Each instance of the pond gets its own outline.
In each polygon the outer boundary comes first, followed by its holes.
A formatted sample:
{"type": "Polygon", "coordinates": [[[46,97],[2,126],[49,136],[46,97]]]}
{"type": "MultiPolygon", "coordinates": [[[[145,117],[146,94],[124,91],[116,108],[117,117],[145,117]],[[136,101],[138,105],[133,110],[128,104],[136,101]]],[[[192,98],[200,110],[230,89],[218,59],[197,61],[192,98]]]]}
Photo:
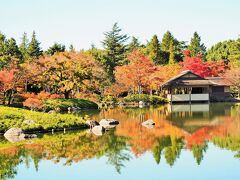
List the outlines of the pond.
{"type": "Polygon", "coordinates": [[[144,180],[149,179],[153,180],[162,179],[240,179],[240,104],[216,103],[215,104],[167,105],[155,107],[135,108],[117,108],[99,111],[86,112],[92,119],[99,120],[103,118],[113,118],[119,120],[120,124],[115,128],[109,131],[102,136],[96,136],[88,131],[79,131],[60,133],[39,135],[39,138],[16,143],[11,143],[1,137],[0,142],[0,175],[1,179],[42,179],[81,179],[86,180],[93,179],[116,180],[133,179],[144,180]],[[156,124],[154,128],[146,128],[140,124],[147,119],[153,119],[156,124]]]}

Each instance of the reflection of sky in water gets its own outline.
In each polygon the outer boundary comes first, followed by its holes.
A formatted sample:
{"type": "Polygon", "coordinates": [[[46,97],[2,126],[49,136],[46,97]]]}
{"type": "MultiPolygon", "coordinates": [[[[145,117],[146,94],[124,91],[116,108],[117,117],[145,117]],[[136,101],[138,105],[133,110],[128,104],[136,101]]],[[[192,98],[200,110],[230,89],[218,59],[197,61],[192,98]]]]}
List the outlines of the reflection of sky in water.
{"type": "MultiPolygon", "coordinates": [[[[32,160],[28,169],[23,158],[23,162],[17,165],[17,172],[14,179],[37,179],[41,180],[50,179],[81,179],[85,180],[92,179],[116,180],[129,179],[148,179],[152,180],[163,179],[240,179],[240,159],[236,157],[240,151],[240,106],[231,104],[218,103],[209,105],[184,105],[186,106],[177,105],[173,107],[163,106],[152,108],[143,108],[111,109],[107,111],[95,112],[85,112],[93,118],[98,120],[105,117],[114,118],[120,121],[115,131],[110,131],[103,136],[97,137],[84,131],[69,132],[66,134],[58,133],[54,135],[44,135],[39,139],[34,139],[32,143],[47,154],[45,154],[33,148],[22,152],[21,156],[31,159],[35,153],[39,156],[38,172],[35,169],[32,160]],[[156,124],[154,129],[148,129],[141,126],[141,122],[152,117],[156,124]],[[64,165],[68,159],[73,160],[72,164],[64,165]],[[59,156],[61,160],[57,163],[53,163],[59,156]],[[120,174],[116,171],[119,166],[120,174]],[[221,146],[227,149],[220,149],[221,146]],[[160,156],[160,163],[157,164],[160,156]]],[[[4,144],[9,142],[0,139],[0,144],[4,148],[4,144]]]]}
{"type": "Polygon", "coordinates": [[[140,179],[145,180],[149,179],[153,180],[166,179],[187,179],[191,180],[196,179],[202,180],[203,179],[220,179],[224,180],[231,179],[231,180],[240,178],[240,174],[239,169],[240,165],[240,161],[234,158],[232,152],[226,150],[222,150],[210,144],[201,164],[197,165],[190,151],[186,150],[182,150],[181,155],[177,160],[173,167],[171,167],[166,163],[164,158],[162,158],[160,164],[157,165],[151,153],[148,152],[138,158],[133,158],[129,161],[124,163],[125,166],[122,170],[120,175],[115,171],[114,167],[106,163],[107,159],[104,157],[97,159],[84,160],[78,163],[74,163],[70,166],[63,166],[64,162],[60,162],[58,165],[50,161],[41,161],[39,165],[39,171],[36,172],[32,163],[29,169],[26,169],[25,165],[23,164],[18,167],[18,174],[15,179],[33,179],[37,180],[54,179],[66,179],[68,176],[71,179],[81,179],[85,180],[92,179],[118,180],[129,179],[140,179]]]}

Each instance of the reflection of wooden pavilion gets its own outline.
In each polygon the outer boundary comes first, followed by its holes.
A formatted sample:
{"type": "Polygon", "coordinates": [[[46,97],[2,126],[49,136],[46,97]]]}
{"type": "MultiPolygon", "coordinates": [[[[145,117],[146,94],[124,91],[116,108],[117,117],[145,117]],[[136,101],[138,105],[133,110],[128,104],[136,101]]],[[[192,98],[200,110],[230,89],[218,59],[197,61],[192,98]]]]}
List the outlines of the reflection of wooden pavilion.
{"type": "Polygon", "coordinates": [[[216,77],[204,78],[188,70],[184,71],[180,74],[164,83],[161,88],[164,89],[167,95],[168,100],[171,102],[190,102],[203,101],[207,102],[212,101],[226,101],[226,99],[230,98],[230,96],[229,85],[225,84],[222,78],[220,77],[216,77]]]}

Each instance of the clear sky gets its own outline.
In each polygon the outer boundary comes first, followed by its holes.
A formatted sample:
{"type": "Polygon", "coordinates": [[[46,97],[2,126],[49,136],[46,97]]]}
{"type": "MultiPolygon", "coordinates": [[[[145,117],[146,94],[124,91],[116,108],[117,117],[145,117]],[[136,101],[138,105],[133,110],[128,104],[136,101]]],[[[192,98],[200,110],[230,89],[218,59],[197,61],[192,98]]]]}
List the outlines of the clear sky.
{"type": "Polygon", "coordinates": [[[118,22],[124,33],[126,33],[130,36],[134,35],[144,43],[156,33],[161,40],[164,32],[169,30],[180,40],[189,41],[194,31],[197,31],[201,36],[203,41],[208,47],[217,42],[228,39],[236,39],[240,33],[240,0],[0,0],[0,31],[9,37],[13,37],[19,42],[24,31],[30,35],[34,29],[40,42],[44,50],[55,42],[66,44],[67,46],[72,43],[76,49],[85,48],[89,48],[92,43],[96,44],[99,47],[101,47],[101,42],[104,38],[103,33],[111,29],[114,22],[118,22]]]}

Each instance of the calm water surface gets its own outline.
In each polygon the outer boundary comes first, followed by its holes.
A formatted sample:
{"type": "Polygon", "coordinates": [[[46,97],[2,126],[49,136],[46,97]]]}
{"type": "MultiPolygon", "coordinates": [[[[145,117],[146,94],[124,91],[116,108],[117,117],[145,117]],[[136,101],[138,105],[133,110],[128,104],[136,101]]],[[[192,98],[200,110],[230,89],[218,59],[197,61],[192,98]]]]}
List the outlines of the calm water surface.
{"type": "Polygon", "coordinates": [[[103,118],[113,118],[120,121],[119,125],[102,136],[96,136],[86,131],[82,131],[52,134],[46,134],[36,139],[28,141],[15,143],[11,143],[4,139],[0,139],[0,175],[2,179],[37,179],[41,180],[50,179],[80,179],[87,180],[91,179],[108,180],[122,180],[141,179],[145,180],[174,179],[211,179],[235,180],[240,179],[240,105],[236,104],[229,104],[220,103],[216,104],[203,104],[164,106],[145,108],[118,108],[97,112],[85,112],[93,119],[99,120],[103,118]],[[152,118],[156,123],[155,128],[149,129],[141,126],[141,122],[152,118]]]}

